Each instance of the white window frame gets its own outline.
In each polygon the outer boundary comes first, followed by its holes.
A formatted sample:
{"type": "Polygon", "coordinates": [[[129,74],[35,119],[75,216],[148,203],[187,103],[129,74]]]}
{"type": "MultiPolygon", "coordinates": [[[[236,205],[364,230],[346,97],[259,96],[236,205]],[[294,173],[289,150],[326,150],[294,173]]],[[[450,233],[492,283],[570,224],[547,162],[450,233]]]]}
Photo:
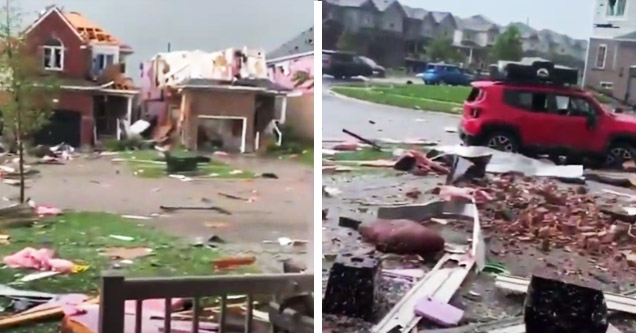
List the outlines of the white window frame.
{"type": "MultiPolygon", "coordinates": [[[[605,12],[605,16],[607,19],[616,20],[626,20],[630,1],[624,0],[625,4],[624,11],[622,15],[609,15],[608,12],[610,7],[609,4],[609,0],[607,0],[605,4],[606,7],[605,12]]],[[[617,6],[619,1],[621,1],[622,0],[617,0],[617,6]]]]}
{"type": "Polygon", "coordinates": [[[43,52],[42,57],[45,58],[45,54],[48,49],[50,52],[50,57],[49,64],[44,64],[44,66],[45,70],[50,71],[63,71],[64,69],[64,46],[57,46],[45,45],[41,48],[43,48],[43,52]],[[55,54],[56,51],[60,51],[60,67],[54,67],[55,62],[56,58],[55,54]]]}
{"type": "Polygon", "coordinates": [[[614,86],[613,82],[607,81],[602,81],[598,83],[602,89],[610,90],[613,90],[614,86]]]}
{"type": "Polygon", "coordinates": [[[596,58],[595,56],[594,63],[595,61],[594,65],[596,69],[605,69],[606,65],[607,57],[607,52],[608,48],[607,44],[600,44],[597,49],[596,58]],[[598,62],[600,53],[601,52],[601,48],[603,48],[604,49],[603,54],[603,59],[602,66],[599,66],[598,62]]]}

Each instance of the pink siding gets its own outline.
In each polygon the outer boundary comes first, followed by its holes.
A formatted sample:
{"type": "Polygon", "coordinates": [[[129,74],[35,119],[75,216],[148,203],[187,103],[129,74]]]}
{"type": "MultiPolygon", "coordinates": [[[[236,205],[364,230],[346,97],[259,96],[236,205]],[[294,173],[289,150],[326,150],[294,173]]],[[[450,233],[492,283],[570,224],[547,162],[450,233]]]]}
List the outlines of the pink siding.
{"type": "Polygon", "coordinates": [[[314,57],[313,55],[308,55],[303,57],[287,60],[275,63],[269,65],[269,76],[271,80],[285,87],[302,92],[313,93],[314,57]],[[300,71],[308,72],[311,75],[312,79],[308,82],[297,88],[295,88],[294,74],[300,71]]]}

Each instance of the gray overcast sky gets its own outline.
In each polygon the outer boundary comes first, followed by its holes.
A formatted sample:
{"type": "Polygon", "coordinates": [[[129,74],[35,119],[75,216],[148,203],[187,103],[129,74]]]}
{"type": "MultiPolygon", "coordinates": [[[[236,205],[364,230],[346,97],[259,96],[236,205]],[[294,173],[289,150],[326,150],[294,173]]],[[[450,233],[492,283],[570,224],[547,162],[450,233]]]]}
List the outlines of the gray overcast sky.
{"type": "Polygon", "coordinates": [[[128,74],[137,79],[140,60],[151,58],[157,52],[165,52],[169,41],[172,45],[172,50],[188,50],[197,49],[212,51],[233,47],[243,47],[262,48],[266,51],[270,51],[313,25],[313,0],[307,0],[15,0],[14,4],[19,5],[24,14],[23,23],[27,24],[36,18],[38,12],[53,3],[67,11],[78,11],[134,48],[135,53],[128,61],[128,74]]]}
{"type": "Polygon", "coordinates": [[[531,25],[536,29],[550,29],[577,38],[585,39],[589,38],[592,32],[592,20],[594,12],[594,0],[472,0],[400,0],[405,5],[438,11],[448,11],[461,17],[466,17],[478,14],[482,14],[499,24],[507,24],[512,21],[525,23],[528,18],[531,25]]]}

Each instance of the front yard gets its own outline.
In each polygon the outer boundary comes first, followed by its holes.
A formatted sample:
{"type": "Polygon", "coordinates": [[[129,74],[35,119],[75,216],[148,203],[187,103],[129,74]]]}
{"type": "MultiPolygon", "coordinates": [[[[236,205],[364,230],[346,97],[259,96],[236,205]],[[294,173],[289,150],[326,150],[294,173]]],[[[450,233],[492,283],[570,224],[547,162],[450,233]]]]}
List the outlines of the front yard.
{"type": "MultiPolygon", "coordinates": [[[[26,247],[40,248],[44,247],[54,249],[56,258],[67,259],[79,265],[88,265],[87,271],[71,274],[62,274],[27,282],[15,282],[25,275],[35,272],[30,269],[21,269],[5,268],[0,270],[0,281],[14,288],[54,293],[83,293],[94,296],[98,294],[101,273],[108,269],[116,269],[124,275],[141,277],[164,276],[207,275],[214,274],[212,261],[220,256],[219,251],[205,247],[197,247],[146,226],[139,225],[137,221],[106,213],[80,213],[71,213],[45,220],[31,227],[3,229],[2,233],[10,235],[10,245],[0,245],[0,255],[5,256],[16,252],[26,247]],[[150,253],[146,256],[134,258],[124,262],[105,254],[114,248],[150,249],[150,253]],[[123,237],[130,240],[122,240],[119,236],[123,237]]],[[[59,320],[34,326],[30,325],[13,329],[8,332],[57,332],[59,320]]]]}
{"type": "Polygon", "coordinates": [[[332,90],[337,93],[346,96],[375,103],[420,110],[441,112],[457,114],[462,112],[462,104],[470,91],[471,87],[453,86],[430,86],[418,84],[408,85],[404,84],[388,85],[383,84],[367,86],[352,85],[332,87],[332,90]]]}

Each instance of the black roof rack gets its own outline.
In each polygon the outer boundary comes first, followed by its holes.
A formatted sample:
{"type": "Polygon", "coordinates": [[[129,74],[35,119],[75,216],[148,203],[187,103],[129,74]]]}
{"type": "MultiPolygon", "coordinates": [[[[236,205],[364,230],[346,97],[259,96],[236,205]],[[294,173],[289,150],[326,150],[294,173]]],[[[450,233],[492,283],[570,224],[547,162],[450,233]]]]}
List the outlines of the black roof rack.
{"type": "Polygon", "coordinates": [[[569,86],[578,84],[578,70],[562,66],[556,66],[551,62],[543,59],[531,58],[526,58],[520,62],[511,62],[501,61],[496,65],[490,65],[490,78],[494,81],[501,81],[510,84],[515,83],[549,85],[556,85],[569,86]]]}

